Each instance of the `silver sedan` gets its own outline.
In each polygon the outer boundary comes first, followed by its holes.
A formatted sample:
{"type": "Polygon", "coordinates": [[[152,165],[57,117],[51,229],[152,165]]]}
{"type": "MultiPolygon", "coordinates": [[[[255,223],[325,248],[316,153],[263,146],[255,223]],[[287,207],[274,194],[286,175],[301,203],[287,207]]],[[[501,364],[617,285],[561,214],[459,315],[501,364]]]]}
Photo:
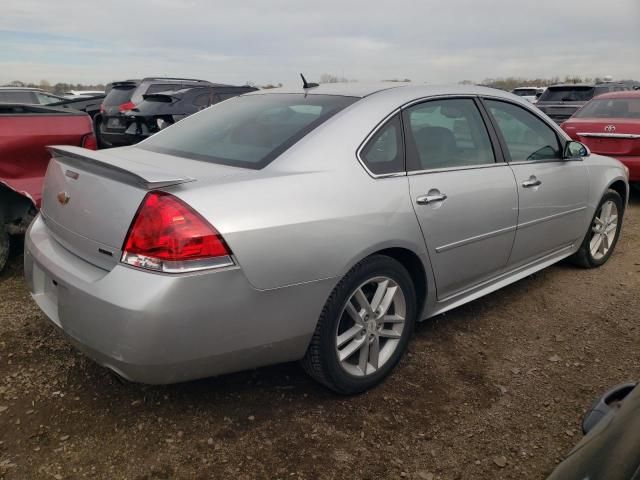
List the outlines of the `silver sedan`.
{"type": "Polygon", "coordinates": [[[348,84],[257,92],[222,102],[172,126],[136,146],[95,152],[73,147],[51,147],[53,157],[46,176],[41,213],[31,226],[26,240],[25,273],[34,299],[50,320],[83,352],[127,379],[148,383],[171,383],[299,359],[310,376],[335,391],[348,394],[365,390],[380,382],[398,363],[416,323],[496,290],[568,257],[583,268],[604,265],[616,246],[628,197],[628,172],[617,160],[592,154],[582,144],[571,141],[552,121],[517,96],[486,88],[348,84]]]}

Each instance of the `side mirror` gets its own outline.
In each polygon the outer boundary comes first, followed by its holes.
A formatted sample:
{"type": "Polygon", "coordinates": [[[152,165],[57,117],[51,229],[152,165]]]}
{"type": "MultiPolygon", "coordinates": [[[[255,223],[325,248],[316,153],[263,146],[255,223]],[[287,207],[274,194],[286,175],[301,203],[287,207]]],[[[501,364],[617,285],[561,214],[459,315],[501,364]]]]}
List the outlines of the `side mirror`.
{"type": "Polygon", "coordinates": [[[590,155],[590,151],[587,146],[579,142],[575,141],[570,141],[565,145],[564,154],[564,159],[570,159],[587,157],[590,155]]]}
{"type": "Polygon", "coordinates": [[[537,92],[536,92],[535,96],[537,97],[535,98],[540,98],[543,92],[539,91],[537,92]]]}

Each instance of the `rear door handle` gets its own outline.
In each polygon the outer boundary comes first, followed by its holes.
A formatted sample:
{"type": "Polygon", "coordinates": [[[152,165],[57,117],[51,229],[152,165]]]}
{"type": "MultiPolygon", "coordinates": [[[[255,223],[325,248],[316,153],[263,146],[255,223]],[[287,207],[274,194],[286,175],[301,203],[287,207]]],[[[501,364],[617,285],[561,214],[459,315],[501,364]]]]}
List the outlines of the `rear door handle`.
{"type": "Polygon", "coordinates": [[[441,202],[447,199],[447,195],[443,193],[435,193],[430,192],[429,194],[417,197],[415,202],[419,205],[427,205],[432,203],[441,202]]]}
{"type": "Polygon", "coordinates": [[[543,183],[542,182],[534,176],[530,176],[530,178],[522,183],[523,188],[530,188],[534,187],[539,186],[543,183]]]}

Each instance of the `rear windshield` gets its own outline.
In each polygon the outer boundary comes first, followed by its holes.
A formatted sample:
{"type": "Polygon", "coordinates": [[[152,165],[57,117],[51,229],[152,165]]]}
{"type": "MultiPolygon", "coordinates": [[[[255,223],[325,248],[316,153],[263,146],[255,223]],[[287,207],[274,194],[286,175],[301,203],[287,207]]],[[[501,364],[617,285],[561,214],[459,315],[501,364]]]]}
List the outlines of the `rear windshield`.
{"type": "Polygon", "coordinates": [[[105,98],[103,102],[105,106],[115,106],[123,104],[129,102],[134,91],[137,85],[133,85],[119,86],[114,86],[108,93],[105,98]]]}
{"type": "Polygon", "coordinates": [[[640,97],[637,98],[594,99],[575,114],[574,118],[621,118],[640,119],[640,97]]]}
{"type": "Polygon", "coordinates": [[[517,89],[512,92],[513,94],[520,96],[535,96],[538,90],[534,89],[517,89]]]}
{"type": "Polygon", "coordinates": [[[237,97],[220,103],[198,114],[187,118],[140,143],[138,147],[156,152],[215,163],[247,168],[261,169],[312,130],[349,105],[355,102],[358,98],[326,95],[282,94],[265,94],[237,97]]]}
{"type": "MultiPolygon", "coordinates": [[[[587,101],[594,97],[595,87],[579,87],[567,86],[565,87],[553,87],[549,88],[543,93],[539,99],[540,102],[549,101],[587,101]]],[[[601,94],[605,92],[597,92],[601,94]]]]}

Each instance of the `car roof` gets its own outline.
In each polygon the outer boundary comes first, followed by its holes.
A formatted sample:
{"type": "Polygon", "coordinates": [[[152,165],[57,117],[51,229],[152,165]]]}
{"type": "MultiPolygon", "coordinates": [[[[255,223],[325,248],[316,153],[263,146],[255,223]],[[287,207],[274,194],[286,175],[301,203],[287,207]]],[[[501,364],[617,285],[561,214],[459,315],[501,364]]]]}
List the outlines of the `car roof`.
{"type": "MultiPolygon", "coordinates": [[[[8,86],[2,86],[1,85],[0,90],[11,90],[30,91],[34,91],[43,92],[45,91],[40,88],[32,87],[28,87],[8,86]]],[[[47,93],[49,92],[44,92],[47,93]]]]}
{"type": "Polygon", "coordinates": [[[631,99],[640,98],[640,90],[628,90],[626,91],[609,92],[599,95],[594,98],[601,99],[605,99],[609,98],[616,99],[614,98],[625,99],[631,99]]]}
{"type": "Polygon", "coordinates": [[[283,87],[252,92],[244,95],[278,94],[289,93],[312,95],[331,95],[356,97],[360,98],[383,95],[391,99],[396,100],[402,103],[417,98],[444,95],[482,95],[514,99],[523,102],[520,98],[508,92],[488,87],[469,85],[430,85],[399,82],[386,82],[370,83],[351,82],[347,83],[332,83],[324,84],[304,90],[301,85],[294,87],[283,87]]]}

